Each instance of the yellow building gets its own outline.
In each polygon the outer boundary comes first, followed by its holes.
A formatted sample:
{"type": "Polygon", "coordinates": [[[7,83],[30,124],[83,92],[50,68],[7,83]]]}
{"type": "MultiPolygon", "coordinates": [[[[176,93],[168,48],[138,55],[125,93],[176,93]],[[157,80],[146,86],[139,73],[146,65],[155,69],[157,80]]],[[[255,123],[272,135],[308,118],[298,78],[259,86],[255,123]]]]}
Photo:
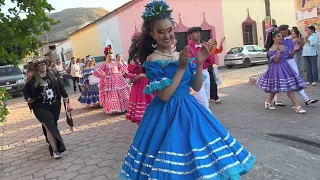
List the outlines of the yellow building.
{"type": "MultiPolygon", "coordinates": [[[[265,4],[263,0],[222,0],[224,30],[226,38],[226,51],[233,47],[240,46],[246,44],[253,44],[257,45],[264,46],[265,39],[264,20],[266,15],[265,8],[265,4]]],[[[274,21],[277,25],[286,24],[291,27],[296,25],[295,12],[295,2],[292,0],[270,0],[270,4],[271,16],[274,21]]]]}
{"type": "Polygon", "coordinates": [[[83,58],[88,55],[93,56],[102,56],[100,46],[100,42],[99,38],[98,27],[96,23],[94,22],[76,31],[69,35],[70,39],[71,39],[73,52],[75,58],[83,58]]]}

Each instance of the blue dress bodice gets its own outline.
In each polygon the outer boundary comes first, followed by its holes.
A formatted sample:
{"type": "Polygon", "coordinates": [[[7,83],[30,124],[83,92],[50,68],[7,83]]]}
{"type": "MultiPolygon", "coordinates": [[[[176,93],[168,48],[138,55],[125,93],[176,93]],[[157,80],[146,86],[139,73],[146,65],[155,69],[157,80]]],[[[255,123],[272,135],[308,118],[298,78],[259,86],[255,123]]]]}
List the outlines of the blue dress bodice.
{"type": "MultiPolygon", "coordinates": [[[[149,85],[144,89],[144,93],[148,94],[152,94],[156,91],[161,90],[168,86],[170,86],[173,82],[172,80],[175,74],[179,67],[179,61],[177,60],[155,60],[157,61],[150,62],[146,62],[142,65],[146,70],[146,75],[149,80],[149,85]]],[[[196,67],[194,63],[191,61],[195,60],[193,58],[189,60],[189,64],[177,88],[172,97],[175,97],[190,96],[190,86],[194,78],[194,76],[196,72],[196,67]]]]}

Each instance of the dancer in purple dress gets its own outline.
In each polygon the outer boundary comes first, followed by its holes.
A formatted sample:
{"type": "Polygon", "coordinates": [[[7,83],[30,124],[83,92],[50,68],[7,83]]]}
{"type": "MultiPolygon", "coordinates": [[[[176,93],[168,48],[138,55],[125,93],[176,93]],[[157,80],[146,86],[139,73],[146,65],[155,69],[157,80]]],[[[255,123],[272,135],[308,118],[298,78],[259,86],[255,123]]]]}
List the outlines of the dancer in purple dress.
{"type": "Polygon", "coordinates": [[[263,75],[258,78],[257,86],[267,93],[270,93],[268,100],[265,103],[265,108],[273,110],[276,109],[271,105],[271,101],[272,101],[276,93],[283,92],[287,92],[288,96],[294,105],[294,109],[297,113],[301,114],[307,112],[302,109],[297,102],[294,96],[294,91],[299,91],[305,88],[307,84],[303,80],[292,68],[287,61],[288,59],[293,57],[296,52],[301,46],[297,44],[294,48],[293,51],[280,43],[283,41],[282,34],[277,31],[271,35],[274,41],[274,45],[269,49],[268,55],[270,58],[270,65],[267,71],[263,75]]]}

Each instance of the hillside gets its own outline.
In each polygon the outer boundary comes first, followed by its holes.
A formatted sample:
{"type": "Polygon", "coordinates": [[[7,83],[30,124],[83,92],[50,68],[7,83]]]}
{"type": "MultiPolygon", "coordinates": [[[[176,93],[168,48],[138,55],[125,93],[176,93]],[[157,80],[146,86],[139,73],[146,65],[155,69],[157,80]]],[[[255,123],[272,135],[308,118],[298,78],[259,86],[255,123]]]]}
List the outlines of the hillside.
{"type": "MultiPolygon", "coordinates": [[[[72,8],[70,9],[66,9],[59,12],[46,14],[48,15],[47,16],[56,20],[60,20],[60,23],[56,25],[51,27],[51,31],[49,32],[48,33],[48,37],[50,42],[53,41],[61,40],[67,38],[69,33],[71,33],[85,25],[94,21],[109,13],[108,11],[103,8],[72,8]]],[[[42,41],[46,41],[46,33],[44,33],[44,35],[40,37],[41,42],[42,41]]]]}

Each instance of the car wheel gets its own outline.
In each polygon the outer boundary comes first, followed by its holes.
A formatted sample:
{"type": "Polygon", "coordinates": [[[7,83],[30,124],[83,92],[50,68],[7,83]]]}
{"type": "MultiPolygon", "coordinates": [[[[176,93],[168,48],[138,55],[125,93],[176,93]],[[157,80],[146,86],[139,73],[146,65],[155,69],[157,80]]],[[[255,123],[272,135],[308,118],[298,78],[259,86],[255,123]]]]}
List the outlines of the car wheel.
{"type": "Polygon", "coordinates": [[[244,67],[246,68],[250,66],[251,64],[251,63],[250,59],[244,59],[243,66],[244,67]]]}
{"type": "Polygon", "coordinates": [[[229,69],[232,69],[233,67],[233,65],[227,65],[228,70],[229,69]]]}

